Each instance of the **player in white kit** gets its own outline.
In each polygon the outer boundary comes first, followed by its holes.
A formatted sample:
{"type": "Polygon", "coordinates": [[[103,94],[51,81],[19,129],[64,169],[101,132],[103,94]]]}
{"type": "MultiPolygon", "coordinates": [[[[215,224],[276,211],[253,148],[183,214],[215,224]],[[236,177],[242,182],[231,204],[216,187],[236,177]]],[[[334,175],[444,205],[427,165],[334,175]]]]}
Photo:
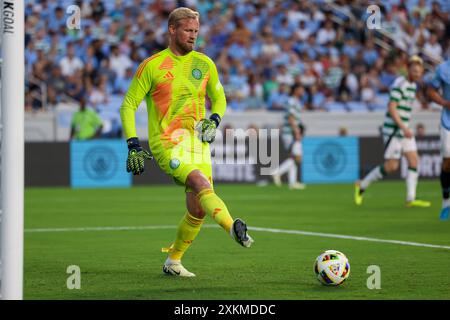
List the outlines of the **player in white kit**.
{"type": "Polygon", "coordinates": [[[303,87],[299,85],[294,85],[291,90],[291,97],[288,102],[284,119],[281,136],[284,147],[289,153],[289,156],[272,174],[275,185],[280,186],[281,184],[281,176],[286,173],[288,173],[288,185],[290,189],[297,189],[301,190],[305,188],[304,184],[299,182],[298,175],[298,169],[302,159],[302,146],[301,141],[304,129],[300,119],[300,114],[303,107],[301,100],[304,93],[303,87]]]}

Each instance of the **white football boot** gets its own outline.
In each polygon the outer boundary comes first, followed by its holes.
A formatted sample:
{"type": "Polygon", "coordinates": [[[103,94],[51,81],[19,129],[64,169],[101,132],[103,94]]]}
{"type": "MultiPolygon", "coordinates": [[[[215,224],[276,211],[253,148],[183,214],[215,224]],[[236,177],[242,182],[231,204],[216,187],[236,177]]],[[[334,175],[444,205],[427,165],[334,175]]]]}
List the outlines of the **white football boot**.
{"type": "Polygon", "coordinates": [[[230,234],[234,240],[244,247],[245,247],[249,248],[252,244],[255,241],[248,235],[247,231],[247,227],[244,221],[238,218],[236,219],[235,219],[232,226],[230,230],[230,234]]]}
{"type": "Polygon", "coordinates": [[[282,184],[281,180],[281,176],[278,174],[273,174],[272,177],[274,184],[278,187],[280,187],[282,184]]]}
{"type": "Polygon", "coordinates": [[[289,185],[289,189],[294,190],[304,190],[306,187],[306,185],[302,183],[296,182],[296,183],[289,185]]]}
{"type": "Polygon", "coordinates": [[[183,266],[180,261],[171,260],[168,257],[163,267],[163,272],[168,275],[170,275],[182,277],[193,277],[197,276],[195,274],[190,272],[185,268],[183,266]]]}

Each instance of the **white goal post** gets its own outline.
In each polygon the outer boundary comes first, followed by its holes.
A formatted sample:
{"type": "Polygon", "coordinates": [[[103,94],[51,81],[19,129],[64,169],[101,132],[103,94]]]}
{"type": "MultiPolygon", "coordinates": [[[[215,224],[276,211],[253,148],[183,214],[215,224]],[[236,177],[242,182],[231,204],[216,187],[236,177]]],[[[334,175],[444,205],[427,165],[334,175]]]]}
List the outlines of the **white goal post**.
{"type": "Polygon", "coordinates": [[[1,0],[0,7],[1,52],[2,56],[1,77],[1,132],[1,203],[0,254],[0,290],[1,298],[7,300],[16,300],[23,299],[23,253],[24,211],[24,82],[25,75],[24,70],[24,0],[1,0]]]}

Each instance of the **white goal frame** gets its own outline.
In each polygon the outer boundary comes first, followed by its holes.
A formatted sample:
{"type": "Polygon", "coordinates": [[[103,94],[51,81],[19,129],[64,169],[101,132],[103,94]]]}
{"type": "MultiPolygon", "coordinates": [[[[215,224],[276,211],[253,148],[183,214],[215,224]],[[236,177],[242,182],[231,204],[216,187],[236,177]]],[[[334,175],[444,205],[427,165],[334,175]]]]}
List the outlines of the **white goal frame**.
{"type": "Polygon", "coordinates": [[[0,295],[3,300],[18,300],[23,299],[23,254],[24,214],[24,91],[25,74],[24,69],[24,0],[1,0],[0,5],[1,51],[2,57],[1,78],[1,186],[0,259],[1,264],[0,275],[0,295]]]}

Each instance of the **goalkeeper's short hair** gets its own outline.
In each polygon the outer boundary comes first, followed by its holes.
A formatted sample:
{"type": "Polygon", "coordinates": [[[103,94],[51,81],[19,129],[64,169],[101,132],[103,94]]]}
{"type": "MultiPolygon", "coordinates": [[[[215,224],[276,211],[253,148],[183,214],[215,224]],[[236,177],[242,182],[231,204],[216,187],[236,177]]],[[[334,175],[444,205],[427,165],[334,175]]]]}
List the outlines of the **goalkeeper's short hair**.
{"type": "Polygon", "coordinates": [[[180,7],[175,9],[169,14],[168,21],[168,26],[173,25],[177,27],[180,20],[187,19],[194,19],[199,20],[199,14],[198,12],[186,7],[180,7]]]}

